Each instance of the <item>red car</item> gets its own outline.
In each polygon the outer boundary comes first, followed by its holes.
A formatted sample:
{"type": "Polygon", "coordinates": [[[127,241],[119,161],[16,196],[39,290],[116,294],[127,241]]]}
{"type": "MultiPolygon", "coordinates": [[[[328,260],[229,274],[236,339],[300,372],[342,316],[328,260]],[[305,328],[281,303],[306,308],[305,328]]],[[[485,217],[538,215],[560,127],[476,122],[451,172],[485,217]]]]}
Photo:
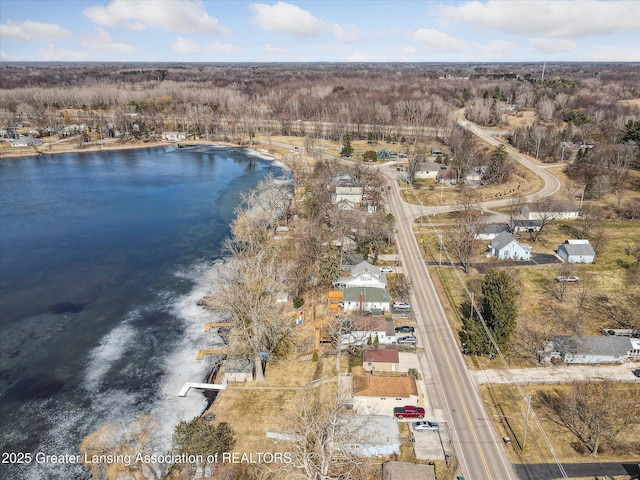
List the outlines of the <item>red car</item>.
{"type": "Polygon", "coordinates": [[[415,406],[406,406],[402,407],[398,407],[394,408],[394,416],[399,419],[406,418],[416,418],[420,419],[424,418],[425,412],[424,408],[415,406]]]}

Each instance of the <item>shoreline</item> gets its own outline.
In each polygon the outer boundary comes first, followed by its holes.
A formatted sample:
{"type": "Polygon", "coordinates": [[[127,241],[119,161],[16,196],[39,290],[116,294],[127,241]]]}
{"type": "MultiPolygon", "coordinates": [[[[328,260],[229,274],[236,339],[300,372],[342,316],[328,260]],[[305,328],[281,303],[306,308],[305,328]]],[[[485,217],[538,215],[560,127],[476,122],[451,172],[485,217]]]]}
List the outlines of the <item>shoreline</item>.
{"type": "Polygon", "coordinates": [[[9,147],[13,149],[17,148],[20,150],[6,150],[0,152],[0,160],[8,159],[43,156],[72,153],[111,151],[150,148],[155,148],[167,146],[175,146],[178,148],[195,145],[216,145],[234,148],[250,148],[272,157],[279,162],[283,160],[276,155],[265,151],[254,146],[240,145],[231,142],[207,140],[191,140],[180,142],[158,141],[152,141],[120,142],[116,141],[105,143],[91,143],[81,147],[74,145],[47,144],[36,147],[9,147]]]}

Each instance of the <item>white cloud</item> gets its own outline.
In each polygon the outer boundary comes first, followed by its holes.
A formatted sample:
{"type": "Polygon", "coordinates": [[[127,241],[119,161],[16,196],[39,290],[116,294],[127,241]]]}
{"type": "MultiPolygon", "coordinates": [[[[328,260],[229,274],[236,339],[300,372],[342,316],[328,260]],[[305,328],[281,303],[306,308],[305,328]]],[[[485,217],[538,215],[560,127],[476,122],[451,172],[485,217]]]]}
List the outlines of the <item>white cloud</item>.
{"type": "Polygon", "coordinates": [[[50,43],[47,47],[38,49],[38,61],[88,61],[90,58],[87,52],[61,48],[57,47],[50,43]]]}
{"type": "Polygon", "coordinates": [[[105,26],[126,28],[141,31],[147,28],[157,28],[176,32],[193,33],[202,33],[220,35],[228,35],[228,30],[218,24],[218,20],[208,15],[201,2],[190,0],[112,0],[110,4],[105,7],[100,4],[83,10],[84,15],[93,22],[105,26]]]}
{"type": "Polygon", "coordinates": [[[197,43],[183,37],[179,37],[171,46],[172,50],[177,53],[187,55],[218,54],[229,54],[238,52],[238,48],[229,44],[224,44],[216,41],[203,44],[197,43]]]}
{"type": "Polygon", "coordinates": [[[449,51],[449,52],[466,50],[470,45],[464,41],[448,35],[442,32],[432,29],[422,28],[410,34],[411,38],[422,43],[430,46],[441,51],[449,51]]]}
{"type": "Polygon", "coordinates": [[[100,28],[96,28],[94,33],[90,33],[82,37],[80,41],[80,44],[85,51],[97,51],[119,53],[132,54],[141,53],[138,49],[128,43],[118,42],[114,41],[109,33],[105,30],[100,28]]]}
{"type": "Polygon", "coordinates": [[[7,19],[7,23],[0,25],[0,38],[5,39],[33,42],[40,41],[49,41],[62,39],[70,37],[71,33],[57,24],[48,24],[30,21],[15,22],[7,19]]]}
{"type": "Polygon", "coordinates": [[[298,38],[302,39],[314,37],[319,35],[325,27],[325,23],[306,10],[302,9],[298,6],[279,1],[275,5],[259,4],[252,4],[250,8],[253,14],[253,19],[262,29],[273,32],[280,32],[293,35],[298,38]]]}
{"type": "Polygon", "coordinates": [[[365,32],[359,28],[353,25],[348,25],[344,27],[334,22],[331,26],[331,30],[338,41],[346,43],[351,43],[356,42],[360,40],[365,36],[365,32]]]}
{"type": "Polygon", "coordinates": [[[583,60],[585,61],[602,62],[640,62],[640,50],[636,47],[604,46],[595,45],[588,49],[588,53],[583,60]]]}
{"type": "Polygon", "coordinates": [[[494,40],[485,45],[486,44],[475,44],[474,46],[480,51],[485,54],[486,54],[487,58],[494,59],[505,59],[509,57],[513,54],[515,50],[515,46],[512,42],[504,40],[494,40]]]}
{"type": "Polygon", "coordinates": [[[555,38],[530,38],[529,43],[534,50],[547,54],[552,54],[570,52],[575,51],[577,44],[570,40],[555,38]]]}
{"type": "Polygon", "coordinates": [[[439,14],[453,21],[462,21],[474,26],[519,34],[547,35],[557,37],[578,37],[590,35],[599,35],[628,30],[640,30],[640,17],[637,0],[606,1],[590,0],[575,1],[561,0],[544,0],[506,1],[490,0],[484,3],[477,1],[468,1],[460,4],[443,6],[438,9],[439,14]]]}

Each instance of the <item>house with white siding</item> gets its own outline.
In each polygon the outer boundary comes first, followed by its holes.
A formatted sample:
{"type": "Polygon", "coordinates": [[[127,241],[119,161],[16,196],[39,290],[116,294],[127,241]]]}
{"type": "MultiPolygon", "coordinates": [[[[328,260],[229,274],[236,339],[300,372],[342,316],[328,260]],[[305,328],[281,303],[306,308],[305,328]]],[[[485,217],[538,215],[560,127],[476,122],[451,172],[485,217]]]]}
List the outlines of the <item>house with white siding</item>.
{"type": "Polygon", "coordinates": [[[640,360],[640,339],[636,338],[608,336],[558,336],[551,341],[542,355],[546,358],[561,358],[566,364],[596,364],[621,363],[640,360]]]}
{"type": "Polygon", "coordinates": [[[382,312],[390,310],[391,297],[389,291],[383,288],[367,287],[349,287],[343,289],[343,308],[345,312],[359,311],[366,312],[370,312],[374,309],[380,309],[382,312]]]}
{"type": "Polygon", "coordinates": [[[370,287],[386,289],[387,281],[385,273],[381,272],[380,268],[365,261],[351,267],[350,276],[339,278],[334,284],[334,289],[342,289],[352,287],[370,287]]]}
{"type": "Polygon", "coordinates": [[[554,200],[552,201],[545,201],[529,204],[523,206],[521,214],[524,219],[529,220],[556,219],[577,219],[580,213],[579,208],[571,201],[566,201],[554,200]]]}
{"type": "Polygon", "coordinates": [[[345,333],[341,334],[340,343],[343,345],[358,345],[363,346],[371,342],[372,345],[376,343],[376,338],[379,345],[389,345],[394,343],[396,339],[392,319],[387,320],[384,316],[361,316],[345,321],[345,333]]]}
{"type": "Polygon", "coordinates": [[[409,369],[405,366],[401,368],[399,352],[397,346],[379,345],[374,345],[364,349],[362,353],[363,369],[364,367],[365,372],[373,374],[375,373],[398,372],[407,373],[409,369]]]}
{"type": "Polygon", "coordinates": [[[359,205],[362,201],[363,195],[363,187],[343,186],[338,186],[335,188],[335,192],[332,196],[332,203],[338,204],[344,201],[348,201],[355,205],[359,205]]]}
{"type": "Polygon", "coordinates": [[[440,165],[434,162],[421,162],[416,166],[416,170],[414,174],[414,179],[436,179],[441,168],[440,165]]]}

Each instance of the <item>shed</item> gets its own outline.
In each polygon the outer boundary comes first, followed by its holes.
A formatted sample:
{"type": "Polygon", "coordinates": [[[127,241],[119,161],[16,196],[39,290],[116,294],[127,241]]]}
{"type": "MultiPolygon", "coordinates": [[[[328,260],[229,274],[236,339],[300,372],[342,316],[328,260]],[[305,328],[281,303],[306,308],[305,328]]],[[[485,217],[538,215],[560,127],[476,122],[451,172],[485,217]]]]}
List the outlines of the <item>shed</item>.
{"type": "Polygon", "coordinates": [[[593,263],[595,258],[596,254],[588,240],[581,241],[578,243],[572,240],[568,240],[563,244],[559,245],[558,250],[558,256],[563,260],[569,263],[593,263]]]}
{"type": "Polygon", "coordinates": [[[239,357],[231,357],[226,359],[224,363],[225,371],[224,379],[228,382],[244,383],[253,381],[253,360],[239,357]]]}

